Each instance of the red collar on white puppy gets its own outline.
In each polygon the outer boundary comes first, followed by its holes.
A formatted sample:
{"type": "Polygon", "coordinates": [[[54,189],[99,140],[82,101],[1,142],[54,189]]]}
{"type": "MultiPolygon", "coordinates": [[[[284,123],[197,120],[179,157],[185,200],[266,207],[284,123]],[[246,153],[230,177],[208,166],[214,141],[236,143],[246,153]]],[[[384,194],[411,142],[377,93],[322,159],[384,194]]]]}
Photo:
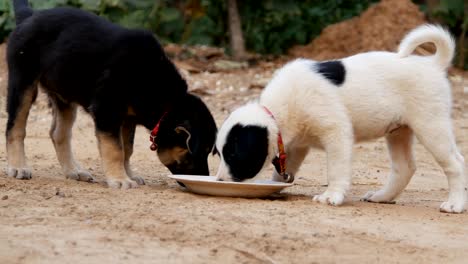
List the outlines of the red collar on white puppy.
{"type": "MultiPolygon", "coordinates": [[[[294,178],[289,176],[286,172],[286,160],[287,156],[285,152],[284,144],[282,138],[280,130],[278,128],[278,136],[277,140],[278,144],[278,156],[275,157],[272,162],[277,172],[283,177],[286,182],[291,182],[295,179],[294,178]]],[[[276,120],[273,114],[266,106],[262,106],[263,108],[273,120],[277,121],[276,120]]]]}

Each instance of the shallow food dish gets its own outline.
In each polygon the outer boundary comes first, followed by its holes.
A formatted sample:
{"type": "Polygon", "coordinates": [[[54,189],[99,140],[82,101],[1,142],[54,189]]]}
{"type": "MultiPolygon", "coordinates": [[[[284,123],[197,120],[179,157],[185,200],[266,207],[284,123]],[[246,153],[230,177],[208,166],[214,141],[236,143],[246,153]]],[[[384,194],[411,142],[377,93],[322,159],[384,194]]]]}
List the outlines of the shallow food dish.
{"type": "Polygon", "coordinates": [[[212,176],[179,175],[169,175],[169,177],[184,185],[190,191],[199,194],[218,196],[233,197],[256,198],[266,197],[285,188],[294,185],[290,183],[277,182],[268,180],[260,180],[252,182],[238,182],[216,181],[216,177],[212,176]]]}

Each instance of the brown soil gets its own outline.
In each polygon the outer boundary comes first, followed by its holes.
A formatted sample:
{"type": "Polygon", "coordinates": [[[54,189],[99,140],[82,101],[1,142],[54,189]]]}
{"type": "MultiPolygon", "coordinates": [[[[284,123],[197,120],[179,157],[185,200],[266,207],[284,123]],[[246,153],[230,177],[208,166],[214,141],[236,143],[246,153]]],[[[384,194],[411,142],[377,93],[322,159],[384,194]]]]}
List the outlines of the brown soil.
{"type": "MultiPolygon", "coordinates": [[[[323,151],[314,151],[308,156],[294,185],[280,196],[267,199],[222,198],[196,195],[181,190],[176,183],[167,177],[168,172],[149,149],[148,132],[141,128],[137,129],[133,167],[147,182],[147,186],[125,191],[109,189],[102,184],[92,184],[66,180],[62,174],[47,132],[52,119],[42,93],[33,108],[29,118],[26,148],[29,164],[33,169],[33,179],[28,181],[14,180],[0,173],[0,263],[262,263],[465,263],[468,258],[468,214],[452,215],[438,212],[438,205],[447,198],[446,178],[431,156],[419,143],[415,144],[418,169],[411,183],[394,205],[360,202],[359,198],[367,191],[380,188],[389,172],[389,163],[384,140],[356,145],[353,168],[353,184],[347,204],[339,208],[312,203],[311,196],[324,191],[326,182],[326,160],[323,151]]],[[[277,65],[262,62],[261,66],[225,73],[185,73],[192,88],[204,97],[219,125],[233,108],[258,95],[263,82],[270,77],[277,65]]],[[[100,180],[104,180],[100,165],[92,120],[81,111],[74,129],[73,146],[77,159],[100,180]]],[[[462,90],[468,88],[468,80],[463,81],[463,72],[452,72],[450,78],[453,84],[454,100],[454,123],[458,145],[468,158],[468,94],[462,90]]],[[[0,89],[5,90],[6,67],[0,69],[0,89]]],[[[0,151],[0,167],[6,168],[6,153],[3,146],[0,151]]],[[[6,118],[3,110],[0,116],[0,135],[4,133],[6,118]]],[[[219,162],[218,157],[210,157],[211,171],[215,171],[219,162]]],[[[5,138],[0,136],[0,145],[5,146],[5,138]]],[[[271,169],[263,175],[271,174],[271,169]]]]}
{"type": "Polygon", "coordinates": [[[315,38],[311,43],[305,46],[296,46],[290,50],[290,54],[296,57],[304,57],[318,60],[335,59],[344,57],[366,51],[379,50],[394,51],[402,38],[408,31],[425,22],[424,15],[419,9],[420,8],[409,0],[383,0],[369,8],[359,16],[336,24],[331,25],[325,28],[319,37],[315,38]]]}

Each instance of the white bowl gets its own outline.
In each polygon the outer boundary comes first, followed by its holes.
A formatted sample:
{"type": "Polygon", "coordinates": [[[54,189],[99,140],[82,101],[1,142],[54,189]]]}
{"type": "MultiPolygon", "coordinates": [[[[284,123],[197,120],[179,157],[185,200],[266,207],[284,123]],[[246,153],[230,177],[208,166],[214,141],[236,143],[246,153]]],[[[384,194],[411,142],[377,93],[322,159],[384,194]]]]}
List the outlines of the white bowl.
{"type": "Polygon", "coordinates": [[[268,196],[285,188],[294,185],[291,183],[287,183],[264,180],[260,180],[252,182],[238,182],[216,181],[216,177],[212,176],[181,175],[169,175],[169,177],[181,183],[183,183],[188,190],[194,193],[208,195],[230,197],[259,198],[268,196]]]}

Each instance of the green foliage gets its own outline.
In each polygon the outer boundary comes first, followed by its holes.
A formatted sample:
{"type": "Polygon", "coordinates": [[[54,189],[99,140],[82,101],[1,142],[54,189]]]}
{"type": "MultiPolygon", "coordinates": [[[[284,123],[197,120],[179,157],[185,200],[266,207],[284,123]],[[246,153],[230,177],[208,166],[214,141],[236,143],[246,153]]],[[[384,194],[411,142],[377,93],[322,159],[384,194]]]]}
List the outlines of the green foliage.
{"type": "Polygon", "coordinates": [[[198,44],[222,46],[226,44],[226,39],[228,36],[226,32],[225,9],[223,0],[186,0],[184,1],[177,1],[180,3],[175,5],[174,1],[160,1],[155,4],[154,11],[150,18],[151,22],[151,27],[156,34],[164,41],[188,44],[198,44]]]}
{"type": "Polygon", "coordinates": [[[370,0],[337,0],[333,1],[321,0],[288,1],[270,0],[258,1],[254,0],[239,1],[240,5],[239,7],[242,19],[247,47],[258,52],[280,54],[286,49],[295,44],[305,44],[320,33],[325,26],[353,17],[358,15],[370,5],[374,1],[370,0]]]}
{"type": "MultiPolygon", "coordinates": [[[[79,0],[29,0],[34,9],[45,9],[60,6],[72,6],[93,12],[110,20],[129,28],[145,28],[155,32],[163,42],[173,42],[187,44],[202,44],[228,47],[229,39],[227,20],[227,10],[226,1],[221,0],[79,0]]],[[[238,2],[247,48],[255,52],[280,54],[292,45],[305,43],[318,34],[325,26],[357,15],[375,0],[338,0],[334,1],[320,0],[291,1],[275,0],[244,0],[238,2]]],[[[14,26],[13,14],[10,0],[0,0],[0,42],[5,39],[14,26]]]]}
{"type": "MultiPolygon", "coordinates": [[[[466,0],[440,0],[439,4],[438,4],[434,10],[432,10],[432,15],[439,21],[447,25],[450,29],[453,34],[457,37],[459,41],[464,37],[465,41],[464,47],[457,47],[457,57],[455,60],[457,65],[468,69],[468,37],[466,33],[468,28],[468,14],[465,14],[465,4],[466,0]],[[463,51],[465,55],[463,63],[461,60],[463,51]]],[[[461,45],[461,42],[457,43],[461,45]]]]}
{"type": "Polygon", "coordinates": [[[6,38],[11,30],[14,28],[14,22],[12,18],[12,7],[10,1],[6,0],[0,0],[0,42],[6,38]]]}
{"type": "Polygon", "coordinates": [[[461,25],[463,20],[468,21],[468,14],[464,18],[464,0],[441,0],[439,4],[433,12],[435,16],[443,20],[449,27],[453,28],[461,25]]]}
{"type": "MultiPolygon", "coordinates": [[[[227,0],[29,0],[34,9],[43,9],[61,6],[72,6],[93,12],[111,21],[130,28],[146,28],[155,33],[161,41],[193,45],[200,44],[228,47],[229,39],[227,20],[227,0]]],[[[259,53],[279,54],[284,52],[293,45],[305,44],[320,33],[324,27],[358,15],[376,0],[293,0],[289,1],[279,0],[237,0],[247,49],[259,53]]],[[[464,14],[464,0],[441,0],[439,6],[434,10],[434,14],[449,26],[455,35],[460,34],[464,28],[468,27],[468,15],[464,14]]],[[[0,0],[0,43],[4,40],[15,26],[13,17],[12,0],[0,0]]],[[[421,0],[416,2],[425,2],[421,0]]]]}

